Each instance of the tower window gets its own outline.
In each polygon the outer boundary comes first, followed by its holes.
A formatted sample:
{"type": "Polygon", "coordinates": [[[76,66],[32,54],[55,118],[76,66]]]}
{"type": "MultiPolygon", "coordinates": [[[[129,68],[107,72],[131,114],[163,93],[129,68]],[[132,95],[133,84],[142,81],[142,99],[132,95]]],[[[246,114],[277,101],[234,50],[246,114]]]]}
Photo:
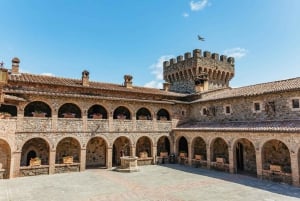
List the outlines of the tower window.
{"type": "Polygon", "coordinates": [[[225,111],[225,115],[230,115],[232,113],[231,106],[232,105],[226,105],[224,108],[225,111]]]}
{"type": "Polygon", "coordinates": [[[261,107],[261,102],[254,102],[253,105],[253,112],[257,113],[260,112],[261,112],[262,108],[261,107]]]}
{"type": "Polygon", "coordinates": [[[299,99],[292,99],[292,108],[295,109],[299,109],[300,107],[299,99]]]}
{"type": "Polygon", "coordinates": [[[208,111],[207,108],[203,108],[202,110],[202,114],[203,116],[207,116],[208,115],[208,111]]]}

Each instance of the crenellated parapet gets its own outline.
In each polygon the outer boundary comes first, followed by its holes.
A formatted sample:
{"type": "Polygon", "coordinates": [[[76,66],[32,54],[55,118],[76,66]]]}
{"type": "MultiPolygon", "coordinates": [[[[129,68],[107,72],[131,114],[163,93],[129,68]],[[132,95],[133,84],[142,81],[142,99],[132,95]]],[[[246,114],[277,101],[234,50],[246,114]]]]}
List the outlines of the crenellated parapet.
{"type": "Polygon", "coordinates": [[[181,55],[164,62],[163,67],[164,80],[170,84],[170,90],[183,93],[193,93],[201,91],[227,87],[229,86],[229,81],[233,78],[234,74],[234,58],[223,55],[219,56],[219,54],[206,51],[203,52],[199,49],[195,49],[192,53],[188,52],[184,54],[184,56],[181,55]],[[201,79],[205,78],[202,83],[201,79]],[[199,88],[200,84],[202,86],[199,88]]]}

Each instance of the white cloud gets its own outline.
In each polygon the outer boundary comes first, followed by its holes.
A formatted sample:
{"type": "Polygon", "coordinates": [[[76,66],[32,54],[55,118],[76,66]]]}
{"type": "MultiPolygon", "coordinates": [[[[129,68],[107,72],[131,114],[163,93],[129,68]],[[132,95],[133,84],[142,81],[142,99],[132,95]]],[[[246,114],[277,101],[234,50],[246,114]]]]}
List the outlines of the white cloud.
{"type": "Polygon", "coordinates": [[[50,73],[41,73],[41,75],[48,76],[56,76],[54,74],[50,73]]]}
{"type": "Polygon", "coordinates": [[[246,49],[238,47],[234,48],[228,49],[224,51],[224,54],[230,57],[235,57],[233,58],[239,59],[245,56],[247,56],[245,55],[249,52],[246,49]]]}
{"type": "Polygon", "coordinates": [[[190,4],[190,9],[193,11],[198,11],[204,9],[208,4],[208,0],[201,0],[199,1],[195,1],[197,2],[191,1],[190,4]]]}
{"type": "Polygon", "coordinates": [[[189,15],[188,13],[183,13],[182,16],[186,18],[190,16],[189,15]]]}
{"type": "Polygon", "coordinates": [[[157,63],[152,64],[149,68],[152,70],[151,73],[152,74],[155,76],[155,79],[149,82],[144,85],[145,87],[158,88],[162,89],[163,77],[163,62],[168,60],[174,57],[175,56],[169,55],[163,55],[165,56],[161,56],[156,62],[157,63]]]}
{"type": "Polygon", "coordinates": [[[149,82],[144,85],[144,87],[153,88],[163,89],[162,88],[162,81],[160,80],[153,80],[149,82]]]}

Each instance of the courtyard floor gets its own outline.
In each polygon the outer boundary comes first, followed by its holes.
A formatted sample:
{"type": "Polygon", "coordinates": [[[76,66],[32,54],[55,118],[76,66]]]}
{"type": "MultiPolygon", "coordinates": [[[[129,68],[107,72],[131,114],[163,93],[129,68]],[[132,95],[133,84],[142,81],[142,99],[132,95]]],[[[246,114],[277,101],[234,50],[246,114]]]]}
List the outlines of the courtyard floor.
{"type": "Polygon", "coordinates": [[[143,166],[139,172],[129,173],[123,173],[102,169],[87,170],[79,173],[70,173],[19,178],[8,180],[0,180],[0,201],[103,201],[169,201],[182,201],[186,200],[195,201],[204,201],[208,200],[217,201],[281,201],[300,200],[300,189],[289,185],[260,180],[252,177],[190,167],[179,165],[169,164],[162,166],[143,166]]]}

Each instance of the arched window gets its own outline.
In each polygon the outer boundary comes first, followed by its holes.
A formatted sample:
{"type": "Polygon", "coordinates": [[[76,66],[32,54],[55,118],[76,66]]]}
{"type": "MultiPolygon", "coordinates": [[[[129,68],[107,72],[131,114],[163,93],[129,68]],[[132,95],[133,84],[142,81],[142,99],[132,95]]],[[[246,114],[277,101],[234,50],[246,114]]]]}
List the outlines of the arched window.
{"type": "Polygon", "coordinates": [[[51,109],[48,104],[45,103],[41,101],[35,101],[30,103],[25,107],[24,112],[24,116],[27,117],[51,117],[51,109]]]}
{"type": "Polygon", "coordinates": [[[103,106],[99,105],[94,105],[88,109],[88,118],[99,119],[107,119],[107,112],[105,108],[103,106]]]}
{"type": "Polygon", "coordinates": [[[61,118],[81,118],[81,112],[80,108],[76,105],[72,103],[66,103],[60,107],[58,111],[58,117],[61,118]]]}
{"type": "Polygon", "coordinates": [[[137,111],[136,115],[136,119],[139,120],[150,120],[152,119],[150,111],[146,108],[141,108],[137,111]]]}
{"type": "Polygon", "coordinates": [[[168,120],[169,121],[170,120],[170,116],[168,111],[164,109],[160,109],[157,114],[157,120],[168,120]]]}
{"type": "Polygon", "coordinates": [[[127,120],[131,119],[130,111],[125,107],[123,106],[119,106],[121,107],[116,108],[113,114],[113,118],[116,119],[129,119],[127,120]]]}

